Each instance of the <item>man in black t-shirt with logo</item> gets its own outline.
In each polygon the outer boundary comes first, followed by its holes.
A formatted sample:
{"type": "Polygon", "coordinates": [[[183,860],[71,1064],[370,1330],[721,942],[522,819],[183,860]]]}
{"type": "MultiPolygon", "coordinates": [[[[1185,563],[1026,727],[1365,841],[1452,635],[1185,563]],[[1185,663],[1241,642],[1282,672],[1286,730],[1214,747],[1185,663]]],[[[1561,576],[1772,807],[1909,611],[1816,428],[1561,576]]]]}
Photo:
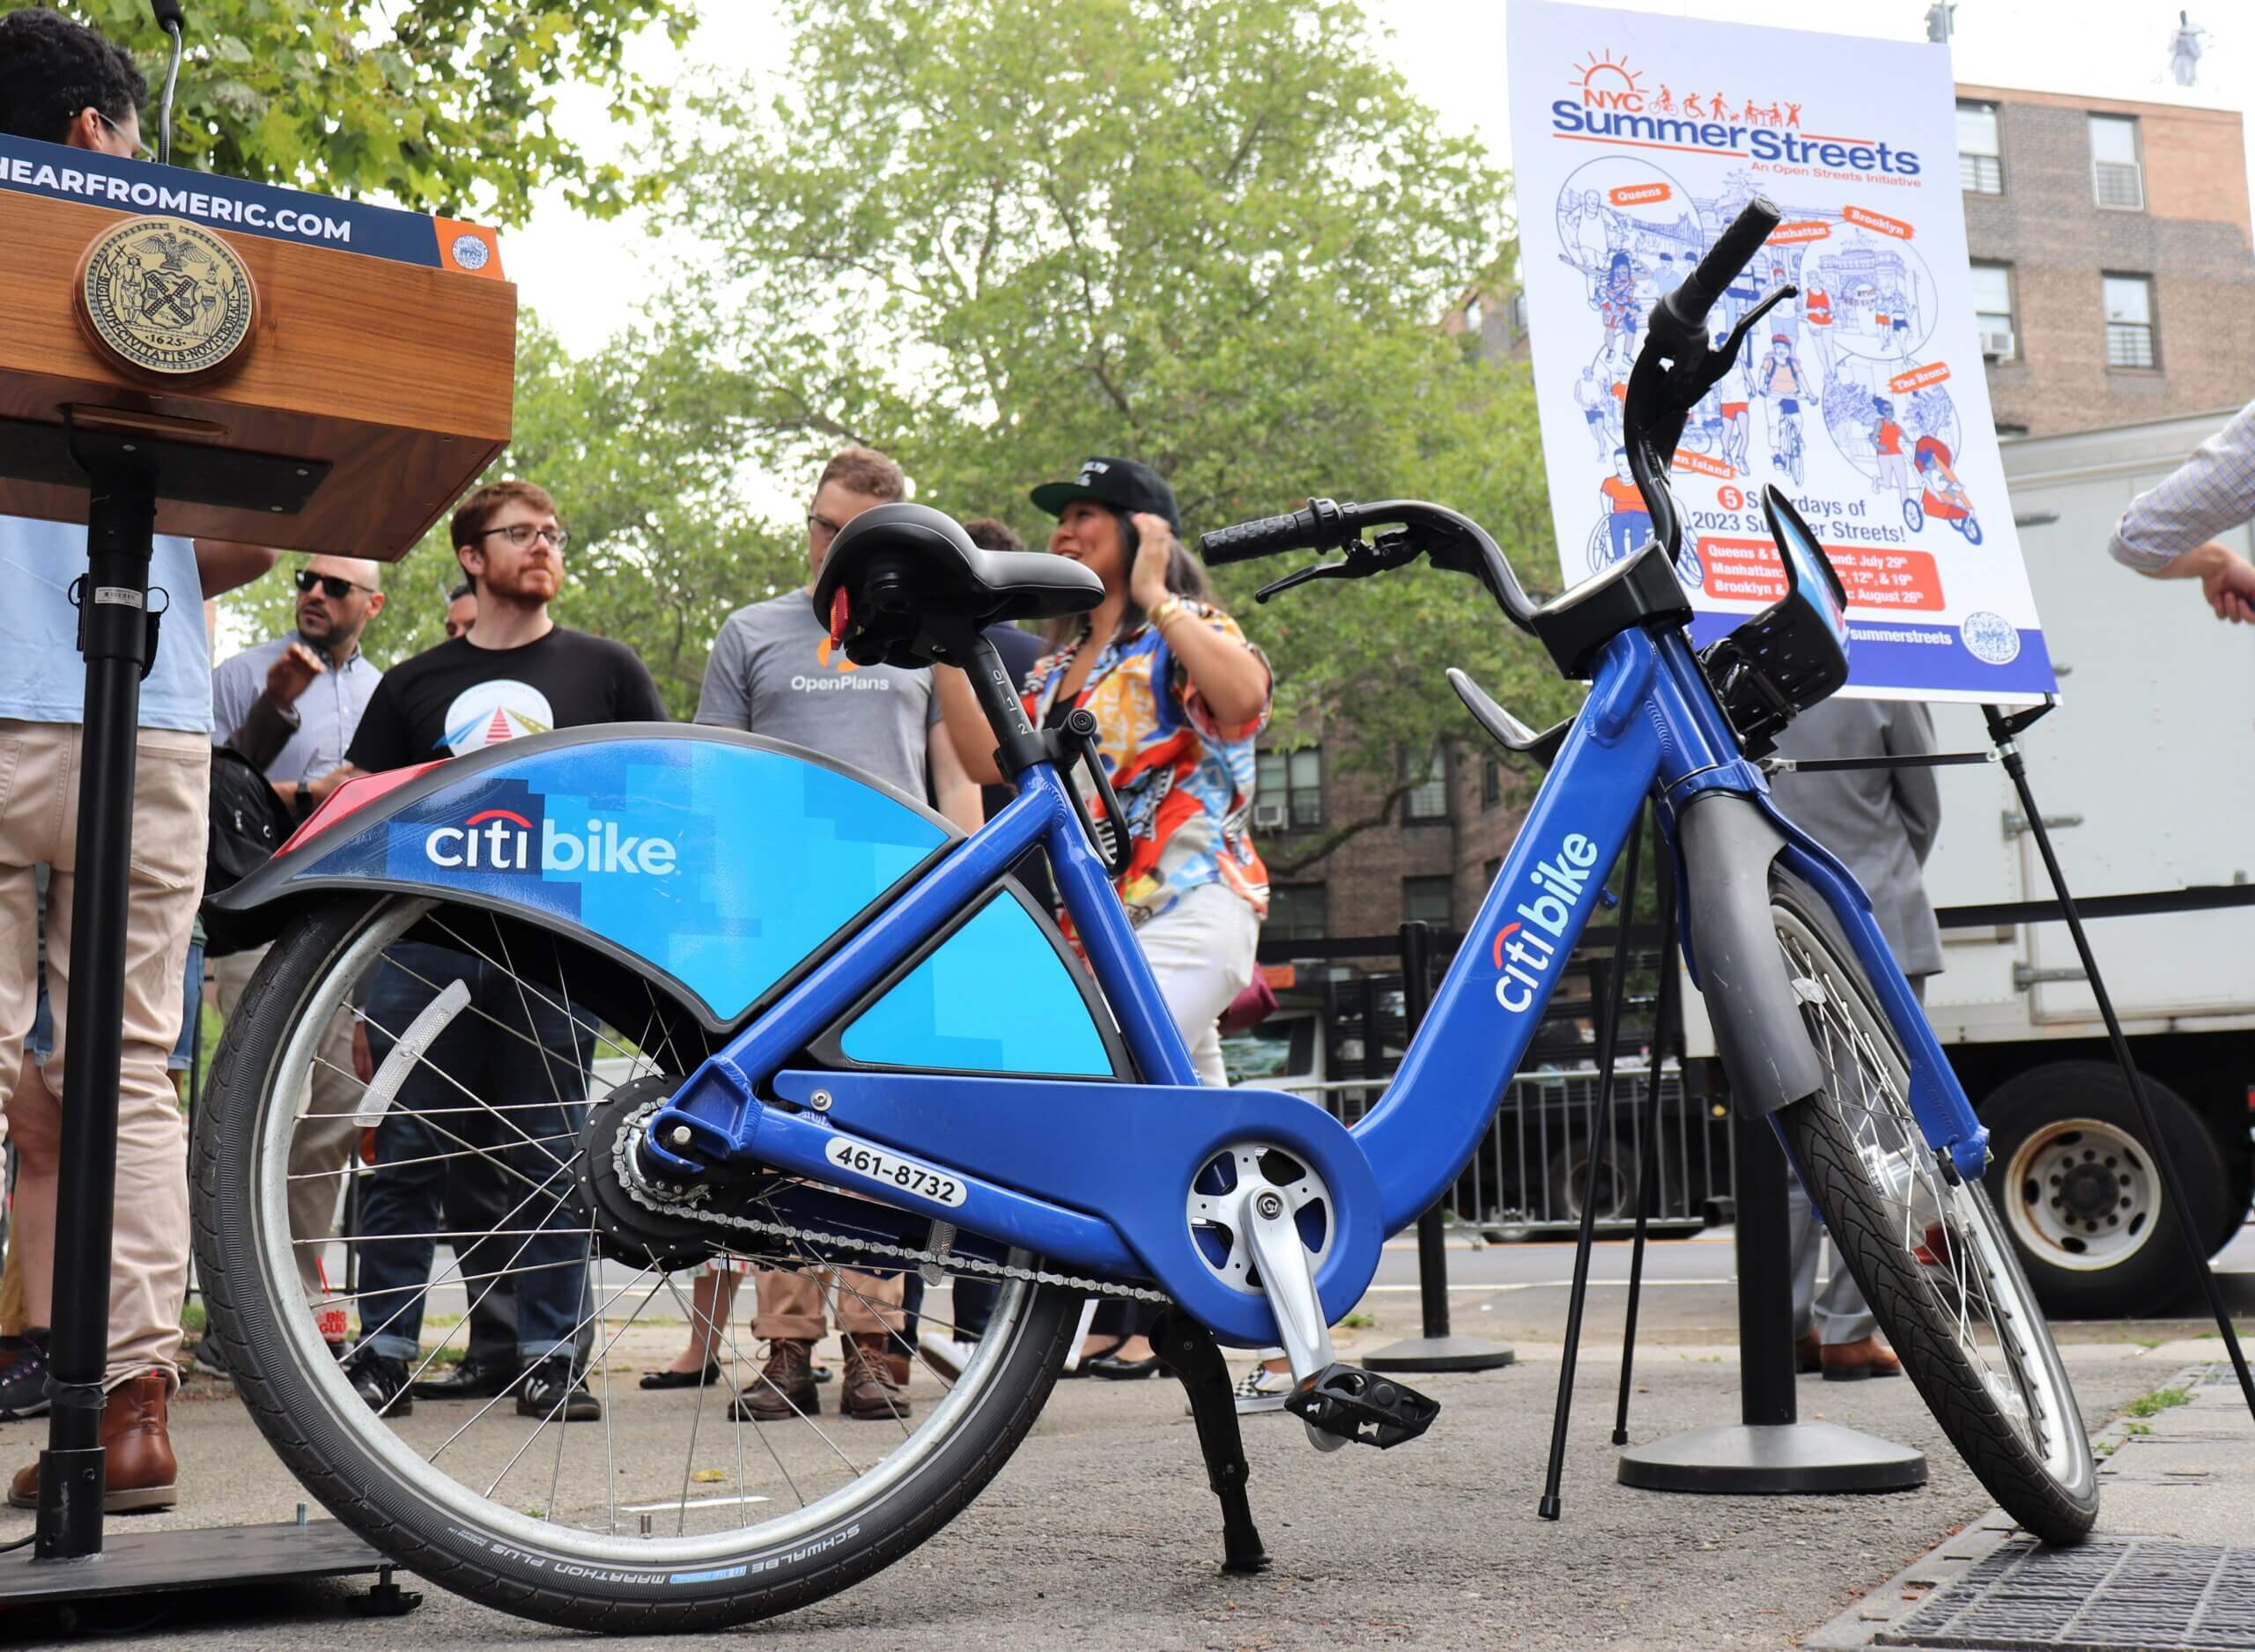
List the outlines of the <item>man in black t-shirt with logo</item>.
{"type": "MultiPolygon", "coordinates": [[[[468,1398],[514,1390],[518,1413],[551,1420],[595,1420],[603,1413],[580,1371],[576,1347],[588,1313],[584,1221],[573,1215],[572,1164],[587,1097],[558,1095],[559,1076],[588,1071],[593,1027],[506,968],[505,960],[415,940],[389,946],[366,1005],[371,1054],[379,1072],[410,1025],[444,996],[453,1007],[436,1028],[418,1028],[417,1055],[376,1129],[376,1164],[359,1210],[360,1337],[347,1366],[360,1398],[388,1418],[411,1411],[415,1394],[468,1398]],[[510,1233],[477,1248],[492,1265],[456,1255],[473,1302],[492,1281],[469,1276],[506,1270],[514,1276],[519,1366],[484,1383],[412,1386],[447,1173],[472,1149],[509,1178],[510,1233]]],[[[460,564],[477,588],[476,629],[392,667],[368,702],[343,769],[311,789],[323,794],[345,777],[437,761],[558,727],[665,719],[652,678],[635,654],[619,644],[556,625],[546,610],[560,583],[565,535],[550,495],[529,483],[507,481],[480,487],[454,513],[451,535],[460,564]]]]}

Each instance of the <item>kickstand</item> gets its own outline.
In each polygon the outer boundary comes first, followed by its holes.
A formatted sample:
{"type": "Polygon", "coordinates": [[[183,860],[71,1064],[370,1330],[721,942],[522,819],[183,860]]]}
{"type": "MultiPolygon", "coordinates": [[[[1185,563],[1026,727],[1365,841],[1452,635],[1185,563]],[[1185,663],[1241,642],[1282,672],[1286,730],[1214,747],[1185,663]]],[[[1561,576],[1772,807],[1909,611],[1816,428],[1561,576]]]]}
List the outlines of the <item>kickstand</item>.
{"type": "Polygon", "coordinates": [[[1187,1390],[1211,1487],[1222,1505],[1225,1555],[1222,1569],[1227,1574],[1257,1574],[1270,1563],[1253,1519],[1246,1487],[1249,1471],[1242,1448],[1240,1428],[1226,1366],[1210,1331],[1176,1309],[1161,1312],[1150,1332],[1152,1343],[1187,1390]]]}

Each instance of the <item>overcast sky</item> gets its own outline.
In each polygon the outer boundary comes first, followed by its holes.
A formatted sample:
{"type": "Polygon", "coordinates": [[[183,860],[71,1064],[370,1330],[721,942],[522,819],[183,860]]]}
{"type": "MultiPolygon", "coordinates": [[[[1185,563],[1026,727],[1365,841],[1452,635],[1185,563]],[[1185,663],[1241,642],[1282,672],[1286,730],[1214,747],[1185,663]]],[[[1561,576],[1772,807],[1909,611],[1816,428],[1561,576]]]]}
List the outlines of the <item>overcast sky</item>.
{"type": "MultiPolygon", "coordinates": [[[[2169,81],[2167,46],[2179,11],[2175,0],[1962,0],[1953,48],[1956,77],[1965,82],[2245,109],[2255,100],[2255,7],[2212,0],[2189,6],[2192,22],[2212,29],[2196,90],[2182,92],[2169,81]]],[[[526,302],[577,351],[600,345],[642,298],[661,287],[671,257],[636,224],[593,224],[552,196],[542,203],[530,225],[504,239],[505,262],[526,302]]],[[[1386,46],[1414,92],[1430,102],[1451,128],[1481,136],[1501,165],[1510,161],[1501,0],[1379,0],[1371,9],[1393,32],[1386,46]]],[[[682,53],[658,41],[641,43],[637,68],[669,84],[711,72],[774,71],[781,66],[785,41],[766,0],[704,0],[705,18],[682,53]]],[[[1870,0],[1862,7],[1825,9],[1779,0],[1696,0],[1696,4],[1648,4],[1628,9],[1910,40],[1923,39],[1926,0],[1870,0]]],[[[560,102],[600,152],[624,157],[631,148],[629,133],[609,121],[602,100],[567,88],[560,102]]]]}

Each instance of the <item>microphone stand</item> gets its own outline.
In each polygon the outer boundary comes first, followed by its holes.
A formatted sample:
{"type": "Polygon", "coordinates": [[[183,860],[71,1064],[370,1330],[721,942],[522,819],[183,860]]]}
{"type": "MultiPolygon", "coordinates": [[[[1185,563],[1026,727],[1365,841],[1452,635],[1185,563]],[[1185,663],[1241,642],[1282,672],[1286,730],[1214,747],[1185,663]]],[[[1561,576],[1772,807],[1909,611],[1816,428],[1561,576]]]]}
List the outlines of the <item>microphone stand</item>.
{"type": "Polygon", "coordinates": [[[152,11],[159,26],[169,37],[171,44],[168,65],[160,96],[158,142],[158,158],[159,165],[171,166],[173,141],[173,116],[177,77],[183,54],[182,26],[183,15],[181,0],[153,0],[152,11]]]}

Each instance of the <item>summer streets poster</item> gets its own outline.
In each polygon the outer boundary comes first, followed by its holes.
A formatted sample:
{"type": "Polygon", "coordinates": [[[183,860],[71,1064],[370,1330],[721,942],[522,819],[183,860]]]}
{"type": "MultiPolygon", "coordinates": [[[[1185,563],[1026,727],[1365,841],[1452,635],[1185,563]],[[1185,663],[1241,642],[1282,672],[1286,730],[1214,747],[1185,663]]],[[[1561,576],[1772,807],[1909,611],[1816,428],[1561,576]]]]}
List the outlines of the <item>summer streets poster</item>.
{"type": "Polygon", "coordinates": [[[2036,700],[2055,687],[2006,496],[1970,292],[1947,48],[1526,0],[1512,0],[1507,17],[1508,76],[1524,283],[1546,464],[1564,579],[1575,584],[1638,547],[1651,528],[1622,450],[1622,396],[1651,306],[1689,272],[1753,193],[1775,202],[1784,221],[1709,318],[1717,342],[1775,285],[1800,288],[1756,327],[1729,373],[1689,418],[1672,476],[1686,528],[1679,571],[1699,613],[1692,635],[1703,645],[1783,593],[1783,572],[1759,513],[1760,488],[1772,482],[1794,501],[1829,552],[1849,597],[1852,695],[2000,703],[2036,700]]]}

